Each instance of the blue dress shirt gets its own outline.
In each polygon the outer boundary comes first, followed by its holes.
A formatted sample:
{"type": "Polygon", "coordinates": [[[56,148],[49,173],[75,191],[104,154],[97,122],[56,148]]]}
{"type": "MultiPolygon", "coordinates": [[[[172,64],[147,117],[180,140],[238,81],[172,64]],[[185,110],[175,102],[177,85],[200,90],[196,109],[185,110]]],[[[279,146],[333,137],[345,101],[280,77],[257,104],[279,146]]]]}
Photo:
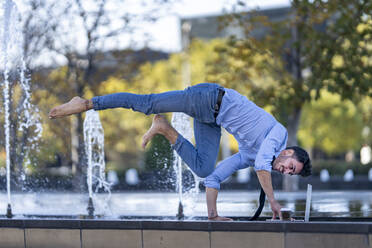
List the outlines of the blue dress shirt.
{"type": "Polygon", "coordinates": [[[239,169],[247,168],[249,166],[253,166],[255,170],[265,170],[271,172],[272,167],[271,164],[273,156],[277,157],[281,151],[285,149],[288,136],[286,128],[282,125],[270,114],[234,90],[225,88],[225,94],[222,100],[220,111],[216,120],[217,124],[225,128],[228,132],[232,134],[238,142],[239,146],[239,152],[218,163],[212,174],[205,178],[204,185],[208,187],[220,189],[220,183],[239,169]]]}

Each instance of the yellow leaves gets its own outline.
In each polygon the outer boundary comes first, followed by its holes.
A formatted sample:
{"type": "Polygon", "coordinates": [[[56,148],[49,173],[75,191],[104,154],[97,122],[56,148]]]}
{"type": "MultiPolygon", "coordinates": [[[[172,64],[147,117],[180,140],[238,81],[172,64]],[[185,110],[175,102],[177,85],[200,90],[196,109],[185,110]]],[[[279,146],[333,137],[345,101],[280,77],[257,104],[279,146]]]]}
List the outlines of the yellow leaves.
{"type": "Polygon", "coordinates": [[[301,145],[305,147],[306,148],[311,148],[315,146],[315,138],[313,137],[316,137],[313,132],[304,128],[300,128],[297,133],[297,137],[300,141],[301,145]],[[308,132],[310,131],[310,133],[308,132]]]}
{"type": "Polygon", "coordinates": [[[121,92],[127,91],[127,83],[123,80],[116,78],[112,77],[110,78],[104,82],[102,84],[100,88],[100,94],[108,94],[112,93],[121,92]]]}
{"type": "Polygon", "coordinates": [[[289,95],[294,95],[295,93],[295,89],[293,88],[289,88],[288,87],[287,92],[289,95]]]}
{"type": "Polygon", "coordinates": [[[367,22],[368,23],[361,23],[357,25],[356,30],[358,33],[362,33],[367,30],[370,29],[372,29],[372,24],[367,22]]]}
{"type": "Polygon", "coordinates": [[[229,134],[228,133],[229,137],[230,149],[234,152],[238,152],[239,145],[237,141],[236,140],[233,135],[229,134]]]}
{"type": "Polygon", "coordinates": [[[313,147],[321,149],[330,154],[340,152],[358,147],[360,140],[363,123],[362,116],[364,111],[350,101],[342,101],[340,96],[329,92],[323,89],[320,94],[320,98],[316,101],[312,101],[304,106],[301,121],[300,128],[298,132],[298,136],[300,143],[306,147],[313,147]]]}
{"type": "Polygon", "coordinates": [[[243,68],[246,66],[245,62],[239,59],[234,58],[230,58],[229,61],[230,65],[234,68],[235,68],[235,70],[243,68]]]}
{"type": "Polygon", "coordinates": [[[363,56],[362,55],[361,60],[363,64],[363,66],[367,67],[368,66],[372,66],[372,55],[371,57],[363,56]]]}
{"type": "Polygon", "coordinates": [[[263,108],[266,112],[267,112],[271,114],[273,114],[274,109],[275,110],[274,106],[270,105],[268,105],[263,108]]]}
{"type": "Polygon", "coordinates": [[[342,114],[342,110],[339,108],[335,108],[331,110],[331,114],[335,117],[340,117],[342,114]]]}
{"type": "Polygon", "coordinates": [[[335,55],[332,59],[332,64],[333,68],[340,68],[344,66],[344,60],[342,56],[340,55],[335,55]]]}
{"type": "Polygon", "coordinates": [[[342,45],[342,48],[345,50],[349,49],[349,48],[351,45],[350,41],[347,39],[345,39],[342,45]]]}

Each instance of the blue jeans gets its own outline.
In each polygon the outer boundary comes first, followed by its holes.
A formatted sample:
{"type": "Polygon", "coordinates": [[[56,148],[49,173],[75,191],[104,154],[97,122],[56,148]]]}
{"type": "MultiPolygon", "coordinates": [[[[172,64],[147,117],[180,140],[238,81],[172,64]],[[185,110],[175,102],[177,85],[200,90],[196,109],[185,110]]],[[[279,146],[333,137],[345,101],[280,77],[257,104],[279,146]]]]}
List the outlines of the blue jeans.
{"type": "Polygon", "coordinates": [[[213,172],[218,154],[221,134],[221,128],[216,123],[214,115],[214,107],[217,101],[218,93],[218,89],[224,88],[216,84],[204,83],[189,87],[181,91],[171,91],[163,93],[142,95],[129,93],[116,93],[92,98],[94,110],[102,110],[110,108],[129,108],[147,115],[170,112],[182,112],[194,118],[194,131],[196,146],[193,145],[181,135],[179,133],[176,143],[172,146],[183,160],[190,168],[194,173],[200,177],[206,177],[213,172]]]}

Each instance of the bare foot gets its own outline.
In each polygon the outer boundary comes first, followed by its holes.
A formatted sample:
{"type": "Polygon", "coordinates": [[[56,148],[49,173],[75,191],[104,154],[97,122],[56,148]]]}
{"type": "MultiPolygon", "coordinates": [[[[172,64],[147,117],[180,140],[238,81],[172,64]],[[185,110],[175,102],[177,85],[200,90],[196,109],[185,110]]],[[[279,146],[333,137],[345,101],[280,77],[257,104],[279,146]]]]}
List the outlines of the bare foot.
{"type": "Polygon", "coordinates": [[[168,135],[170,130],[172,131],[173,128],[166,119],[163,115],[157,114],[156,114],[153,119],[153,120],[152,124],[149,130],[143,135],[142,140],[142,148],[145,148],[148,142],[157,134],[161,134],[165,136],[169,141],[169,135],[168,135]]]}
{"type": "Polygon", "coordinates": [[[74,114],[80,113],[87,110],[87,100],[77,96],[73,98],[68,102],[59,106],[55,107],[51,110],[49,114],[49,118],[52,119],[58,118],[74,114]]]}
{"type": "Polygon", "coordinates": [[[216,217],[210,218],[208,218],[208,220],[215,221],[233,221],[233,219],[225,217],[217,216],[216,217]]]}

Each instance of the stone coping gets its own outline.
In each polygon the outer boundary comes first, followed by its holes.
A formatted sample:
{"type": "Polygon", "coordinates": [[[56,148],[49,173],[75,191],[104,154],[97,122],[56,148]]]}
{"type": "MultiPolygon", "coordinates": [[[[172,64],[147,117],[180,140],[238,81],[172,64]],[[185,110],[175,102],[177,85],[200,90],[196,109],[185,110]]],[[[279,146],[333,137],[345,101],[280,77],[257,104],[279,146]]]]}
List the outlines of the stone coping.
{"type": "Polygon", "coordinates": [[[365,234],[372,234],[372,222],[367,221],[361,222],[329,221],[311,221],[306,223],[299,221],[243,221],[219,222],[204,220],[158,220],[136,219],[129,219],[123,220],[117,219],[113,220],[103,219],[64,219],[50,218],[40,219],[18,218],[10,219],[4,218],[0,218],[0,228],[15,228],[28,229],[32,228],[51,229],[108,229],[141,230],[177,230],[181,231],[232,232],[274,232],[293,233],[297,232],[306,233],[342,233],[365,234]]]}

